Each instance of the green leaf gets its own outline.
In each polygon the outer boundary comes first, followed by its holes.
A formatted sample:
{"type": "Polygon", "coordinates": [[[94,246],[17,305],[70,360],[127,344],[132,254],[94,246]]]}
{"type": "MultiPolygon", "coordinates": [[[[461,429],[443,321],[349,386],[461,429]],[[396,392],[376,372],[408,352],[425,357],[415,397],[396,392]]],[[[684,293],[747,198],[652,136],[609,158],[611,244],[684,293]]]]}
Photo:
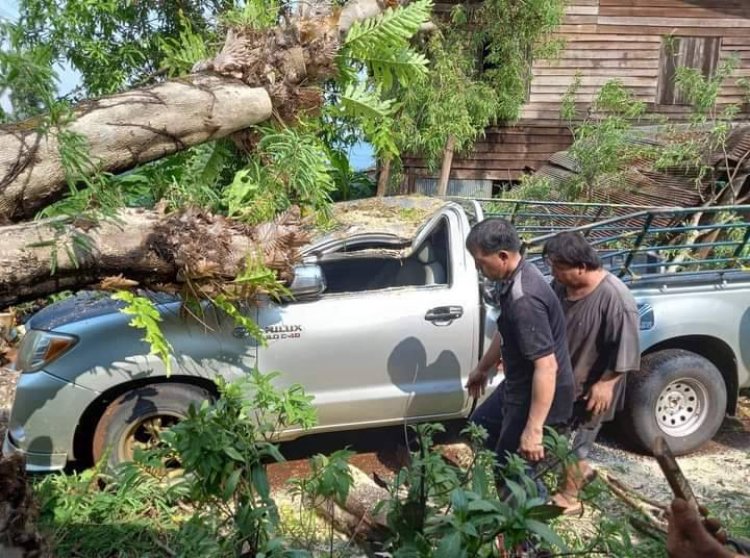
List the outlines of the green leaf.
{"type": "Polygon", "coordinates": [[[377,92],[369,88],[366,83],[361,83],[357,84],[350,84],[341,95],[340,100],[340,105],[346,114],[356,117],[375,118],[386,118],[392,113],[393,105],[393,101],[382,99],[377,92]]]}
{"type": "Polygon", "coordinates": [[[516,482],[509,479],[505,479],[504,482],[505,484],[511,492],[517,506],[523,506],[527,499],[527,495],[523,488],[516,482]]]}
{"type": "Polygon", "coordinates": [[[129,325],[145,330],[144,341],[150,345],[150,353],[158,356],[164,364],[167,377],[171,374],[171,355],[173,351],[172,347],[164,335],[159,325],[161,318],[159,310],[152,301],[144,297],[135,295],[127,291],[118,291],[111,296],[112,299],[125,302],[125,306],[119,310],[123,313],[134,316],[129,325]]]}
{"type": "Polygon", "coordinates": [[[415,35],[421,24],[429,19],[432,7],[432,0],[418,0],[405,6],[400,6],[394,10],[390,8],[376,17],[355,22],[349,30],[344,42],[345,46],[356,52],[365,52],[390,48],[407,46],[409,38],[415,35]]]}
{"type": "Polygon", "coordinates": [[[497,505],[493,502],[488,500],[482,499],[479,499],[469,502],[467,509],[470,511],[477,511],[486,512],[490,513],[499,511],[497,505]]]}
{"type": "Polygon", "coordinates": [[[528,519],[524,522],[527,529],[537,535],[546,542],[555,546],[563,552],[567,552],[568,550],[566,543],[546,524],[533,519],[528,519]]]}
{"type": "Polygon", "coordinates": [[[527,510],[526,517],[541,521],[548,521],[553,519],[562,515],[565,510],[563,507],[551,504],[543,504],[541,505],[535,506],[527,510]]]}
{"type": "Polygon", "coordinates": [[[270,488],[266,471],[264,467],[260,465],[254,465],[251,470],[251,477],[255,488],[263,500],[270,500],[270,488]]]}
{"type": "Polygon", "coordinates": [[[432,558],[458,558],[465,555],[467,553],[462,548],[461,534],[458,532],[452,532],[443,538],[438,545],[432,558]]]}
{"type": "Polygon", "coordinates": [[[460,513],[459,514],[467,509],[468,501],[466,494],[462,489],[454,489],[451,495],[451,502],[452,506],[456,513],[460,513]]]}
{"type": "Polygon", "coordinates": [[[226,483],[224,493],[224,499],[228,501],[235,492],[243,471],[240,467],[231,473],[226,483]]]}
{"type": "Polygon", "coordinates": [[[234,460],[239,462],[243,462],[246,460],[241,453],[233,446],[229,445],[224,447],[223,449],[226,454],[227,455],[234,460]]]}
{"type": "Polygon", "coordinates": [[[409,48],[405,48],[395,51],[379,52],[361,55],[357,59],[368,67],[375,81],[381,90],[390,91],[394,86],[394,80],[404,87],[428,74],[428,60],[423,54],[416,52],[409,48]]]}
{"type": "Polygon", "coordinates": [[[457,526],[460,532],[471,537],[478,538],[479,534],[475,526],[471,523],[464,523],[457,526]]]}

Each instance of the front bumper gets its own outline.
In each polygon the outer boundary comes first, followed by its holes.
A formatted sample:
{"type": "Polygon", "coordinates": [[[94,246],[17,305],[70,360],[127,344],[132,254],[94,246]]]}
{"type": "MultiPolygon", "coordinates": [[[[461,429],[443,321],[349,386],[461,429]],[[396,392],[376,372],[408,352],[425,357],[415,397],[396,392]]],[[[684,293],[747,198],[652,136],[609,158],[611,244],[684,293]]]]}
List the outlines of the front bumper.
{"type": "Polygon", "coordinates": [[[85,410],[99,396],[97,392],[60,379],[44,371],[22,374],[19,378],[8,428],[3,445],[3,454],[19,453],[26,457],[27,470],[37,472],[48,472],[62,469],[68,460],[73,458],[73,448],[76,429],[85,410]]]}
{"type": "Polygon", "coordinates": [[[16,454],[22,455],[25,461],[27,471],[33,473],[47,473],[61,470],[66,466],[68,459],[68,453],[41,453],[27,452],[15,445],[6,432],[2,447],[2,454],[5,456],[16,454]]]}

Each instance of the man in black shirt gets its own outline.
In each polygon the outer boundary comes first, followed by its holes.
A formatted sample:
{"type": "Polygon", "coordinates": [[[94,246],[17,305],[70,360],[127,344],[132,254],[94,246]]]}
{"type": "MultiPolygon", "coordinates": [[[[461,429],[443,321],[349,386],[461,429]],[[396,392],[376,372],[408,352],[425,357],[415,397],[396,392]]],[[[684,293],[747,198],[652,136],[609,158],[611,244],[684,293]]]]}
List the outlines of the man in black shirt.
{"type": "Polygon", "coordinates": [[[520,254],[521,242],[513,226],[507,220],[494,218],[483,221],[474,226],[467,237],[466,245],[484,276],[499,282],[496,302],[501,312],[498,321],[498,329],[488,349],[470,375],[466,386],[471,396],[478,397],[484,393],[490,372],[502,362],[505,380],[472,414],[471,420],[488,430],[487,446],[496,452],[499,465],[505,464],[507,453],[518,453],[534,465],[544,458],[543,426],[563,426],[571,417],[574,395],[574,384],[565,331],[565,321],[559,301],[537,268],[525,262],[520,254]]]}

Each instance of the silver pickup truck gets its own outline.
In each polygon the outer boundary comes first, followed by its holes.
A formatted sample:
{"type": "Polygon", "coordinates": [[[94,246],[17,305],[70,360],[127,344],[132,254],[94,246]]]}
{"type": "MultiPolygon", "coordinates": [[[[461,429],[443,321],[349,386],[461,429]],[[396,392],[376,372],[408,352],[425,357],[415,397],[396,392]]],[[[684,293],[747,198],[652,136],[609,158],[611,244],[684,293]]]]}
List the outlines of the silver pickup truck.
{"type": "MultiPolygon", "coordinates": [[[[388,198],[338,204],[334,213],[341,226],[315,238],[305,250],[291,287],[295,299],[277,303],[264,299],[248,311],[265,332],[266,344],[260,344],[227,316],[208,307],[202,323],[184,318],[177,299],[160,300],[164,332],[174,349],[170,378],[162,361],[150,353],[140,331],[127,326],[130,319],[107,294],[84,293],[45,308],[30,318],[16,363],[21,373],[3,452],[25,454],[29,471],[57,471],[71,461],[89,463],[111,448],[110,462],[128,460],[137,444],[148,443],[157,431],[184,417],[191,403],[216,396],[214,377],[236,378],[257,367],[261,372],[280,371],[279,386],[301,383],[317,407],[318,423],[312,432],[358,429],[399,423],[464,418],[473,405],[462,385],[494,333],[496,311],[483,302],[484,284],[463,244],[472,223],[493,212],[514,219],[527,242],[527,258],[543,266],[537,252],[546,235],[563,228],[578,227],[596,243],[612,272],[626,277],[641,308],[642,371],[628,383],[628,406],[619,418],[633,442],[646,448],[657,433],[664,433],[678,454],[692,451],[715,435],[726,413],[733,413],[740,388],[750,385],[750,274],[722,268],[744,261],[748,229],[740,218],[711,240],[718,258],[703,252],[703,269],[690,269],[689,243],[669,242],[669,260],[647,241],[669,233],[698,234],[706,228],[681,227],[686,220],[677,210],[645,210],[612,206],[587,221],[558,203],[552,210],[542,202],[527,205],[525,213],[512,203],[440,200],[428,198],[388,198]]],[[[734,209],[733,216],[744,216],[750,207],[734,209]]],[[[303,432],[290,430],[282,434],[291,439],[303,432]]],[[[698,249],[710,243],[693,240],[698,249]]]]}

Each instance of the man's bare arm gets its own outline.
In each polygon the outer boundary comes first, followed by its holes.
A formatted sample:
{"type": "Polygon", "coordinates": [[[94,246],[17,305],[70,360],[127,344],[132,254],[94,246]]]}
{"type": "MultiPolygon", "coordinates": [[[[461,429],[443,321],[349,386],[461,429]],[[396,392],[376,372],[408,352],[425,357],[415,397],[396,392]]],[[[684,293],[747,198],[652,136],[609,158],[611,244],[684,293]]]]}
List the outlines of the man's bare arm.
{"type": "Polygon", "coordinates": [[[537,461],[544,458],[544,449],[542,444],[543,436],[543,428],[554,399],[556,383],[557,363],[554,353],[534,360],[534,371],[532,383],[532,399],[526,426],[522,435],[519,451],[523,456],[532,461],[537,461]]]}
{"type": "Polygon", "coordinates": [[[613,402],[616,387],[620,380],[625,374],[607,370],[597,382],[592,385],[585,398],[588,401],[586,409],[594,414],[602,414],[609,410],[613,402]]]}

